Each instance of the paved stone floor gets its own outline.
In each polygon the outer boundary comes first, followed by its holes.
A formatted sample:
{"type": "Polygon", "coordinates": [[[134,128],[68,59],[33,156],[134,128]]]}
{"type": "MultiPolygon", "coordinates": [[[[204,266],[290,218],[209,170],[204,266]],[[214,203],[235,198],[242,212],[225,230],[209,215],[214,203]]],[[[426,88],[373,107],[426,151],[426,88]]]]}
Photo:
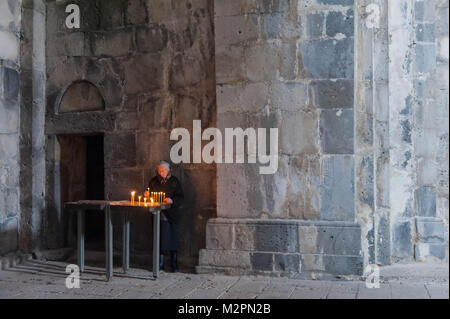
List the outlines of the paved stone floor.
{"type": "Polygon", "coordinates": [[[384,298],[391,299],[408,298],[449,298],[448,264],[428,265],[430,264],[383,266],[380,271],[381,279],[380,288],[367,289],[364,281],[337,281],[307,280],[253,276],[229,276],[209,274],[205,275],[163,272],[157,280],[151,279],[151,272],[141,269],[131,269],[126,275],[121,273],[121,268],[115,269],[114,279],[107,283],[102,268],[86,267],[86,272],[81,274],[80,289],[68,289],[65,285],[66,275],[65,268],[68,263],[32,260],[0,271],[0,298],[142,298],[146,299],[169,298],[205,299],[254,298],[335,299],[339,298],[350,299],[361,299],[384,298]]]}

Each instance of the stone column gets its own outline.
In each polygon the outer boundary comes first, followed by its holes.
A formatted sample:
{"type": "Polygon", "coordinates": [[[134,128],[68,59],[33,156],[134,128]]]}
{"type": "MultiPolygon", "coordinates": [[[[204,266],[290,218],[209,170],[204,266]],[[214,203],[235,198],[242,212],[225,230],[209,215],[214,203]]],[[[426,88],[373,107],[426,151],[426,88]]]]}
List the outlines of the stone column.
{"type": "Polygon", "coordinates": [[[19,123],[20,111],[20,55],[21,9],[21,1],[0,1],[0,115],[0,229],[0,255],[18,250],[18,237],[20,218],[19,202],[20,194],[19,171],[19,151],[20,129],[19,123]]]}
{"type": "Polygon", "coordinates": [[[387,0],[363,0],[355,2],[356,12],[355,74],[355,182],[355,199],[356,217],[362,228],[362,246],[365,264],[389,264],[391,255],[390,248],[390,215],[389,186],[389,100],[388,81],[389,77],[388,60],[388,11],[387,0]]]}
{"type": "Polygon", "coordinates": [[[45,209],[45,146],[46,142],[44,130],[45,114],[44,92],[45,88],[45,2],[41,0],[22,1],[22,32],[23,38],[20,45],[21,75],[20,131],[20,209],[21,213],[20,224],[20,249],[25,252],[30,252],[34,250],[39,250],[42,246],[42,234],[45,230],[42,221],[45,209]]]}
{"type": "Polygon", "coordinates": [[[413,208],[414,214],[413,227],[415,236],[413,240],[415,259],[420,261],[431,260],[448,260],[448,146],[449,114],[448,95],[449,91],[448,68],[448,17],[449,13],[448,1],[416,1],[412,3],[414,9],[412,18],[413,36],[414,44],[412,53],[415,58],[411,66],[411,75],[413,83],[413,94],[405,112],[411,115],[411,136],[414,149],[413,156],[415,171],[414,203],[413,208]]]}
{"type": "Polygon", "coordinates": [[[206,233],[206,249],[201,250],[198,272],[212,272],[288,275],[303,273],[308,276],[331,274],[361,274],[363,266],[361,251],[361,227],[355,222],[354,159],[354,1],[317,0],[313,1],[246,1],[242,0],[228,1],[216,0],[215,5],[215,23],[217,122],[222,132],[227,128],[279,128],[279,154],[278,171],[271,175],[259,175],[258,164],[219,164],[217,171],[217,217],[208,221],[206,233]]]}

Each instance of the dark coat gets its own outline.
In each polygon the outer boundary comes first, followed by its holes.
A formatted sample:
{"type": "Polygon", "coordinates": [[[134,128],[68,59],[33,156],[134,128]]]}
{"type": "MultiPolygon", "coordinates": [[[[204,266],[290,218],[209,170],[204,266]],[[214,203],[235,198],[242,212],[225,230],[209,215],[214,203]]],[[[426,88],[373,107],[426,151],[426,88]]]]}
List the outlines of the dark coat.
{"type": "Polygon", "coordinates": [[[165,183],[159,175],[151,179],[148,185],[150,192],[164,192],[166,198],[171,198],[173,202],[170,209],[160,211],[162,214],[162,220],[164,215],[167,219],[167,221],[161,221],[161,250],[177,250],[178,234],[177,227],[178,223],[179,207],[182,203],[184,199],[184,195],[181,184],[177,178],[173,176],[169,177],[165,183]]]}

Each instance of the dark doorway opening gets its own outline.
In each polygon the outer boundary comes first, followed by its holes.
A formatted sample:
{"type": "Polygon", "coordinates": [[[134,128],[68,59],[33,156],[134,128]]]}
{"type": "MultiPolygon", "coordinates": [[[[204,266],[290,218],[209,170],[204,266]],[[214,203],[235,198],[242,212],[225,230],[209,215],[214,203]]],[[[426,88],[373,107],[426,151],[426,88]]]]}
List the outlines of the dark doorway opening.
{"type": "MultiPolygon", "coordinates": [[[[86,199],[91,200],[104,200],[104,160],[103,135],[89,136],[84,137],[86,142],[86,199]]],[[[89,244],[97,246],[100,242],[101,244],[99,248],[103,249],[104,240],[104,217],[102,213],[98,211],[86,211],[86,224],[85,228],[86,232],[86,244],[87,248],[89,244]]]]}
{"type": "MultiPolygon", "coordinates": [[[[61,205],[65,202],[83,200],[103,200],[105,191],[104,182],[104,138],[103,134],[91,134],[89,135],[58,135],[58,141],[60,154],[59,158],[60,174],[60,179],[61,205]]],[[[85,240],[86,249],[97,250],[104,250],[104,214],[100,211],[86,211],[85,228],[86,235],[85,240]]],[[[66,212],[64,225],[65,239],[65,245],[76,246],[76,232],[77,223],[75,214],[66,212]]]]}

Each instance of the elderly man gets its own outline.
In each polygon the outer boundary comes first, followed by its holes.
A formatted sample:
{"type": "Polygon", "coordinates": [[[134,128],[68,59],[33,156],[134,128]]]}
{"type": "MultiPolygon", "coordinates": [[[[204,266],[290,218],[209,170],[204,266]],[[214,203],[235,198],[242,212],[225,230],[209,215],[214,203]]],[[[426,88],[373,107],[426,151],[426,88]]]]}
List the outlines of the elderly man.
{"type": "MultiPolygon", "coordinates": [[[[170,166],[169,162],[161,161],[156,168],[156,176],[151,179],[148,185],[150,192],[165,192],[165,202],[172,204],[170,209],[162,210],[161,219],[161,244],[160,249],[161,253],[160,258],[160,269],[164,269],[164,254],[170,251],[171,263],[171,269],[174,273],[178,271],[177,258],[177,252],[178,232],[177,228],[178,222],[178,207],[183,203],[184,196],[181,184],[177,178],[171,175],[170,166]]],[[[146,191],[144,196],[149,196],[148,191],[146,191]]]]}

